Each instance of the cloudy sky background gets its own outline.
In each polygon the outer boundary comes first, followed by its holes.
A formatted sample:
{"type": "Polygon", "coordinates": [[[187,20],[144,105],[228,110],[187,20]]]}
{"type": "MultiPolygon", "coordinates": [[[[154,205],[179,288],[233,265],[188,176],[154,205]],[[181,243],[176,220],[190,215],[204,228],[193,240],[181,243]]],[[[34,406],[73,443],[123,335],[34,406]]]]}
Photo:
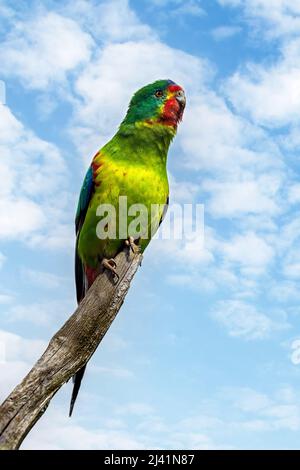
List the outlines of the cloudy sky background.
{"type": "Polygon", "coordinates": [[[172,202],[202,203],[205,208],[205,244],[202,248],[201,236],[192,241],[153,241],[119,315],[89,365],[72,419],[67,418],[71,384],[65,385],[52,402],[49,409],[24,442],[23,449],[198,448],[299,448],[300,416],[300,367],[298,354],[300,334],[300,210],[299,152],[300,138],[300,3],[294,0],[142,0],[17,2],[0,0],[0,78],[5,83],[6,99],[0,107],[0,264],[1,268],[0,307],[0,395],[1,401],[27,371],[45,347],[50,337],[74,310],[75,302],[73,274],[74,214],[82,179],[91,157],[112,136],[123,116],[132,93],[141,86],[159,78],[170,78],[185,87],[188,102],[185,117],[168,158],[172,202]]]}

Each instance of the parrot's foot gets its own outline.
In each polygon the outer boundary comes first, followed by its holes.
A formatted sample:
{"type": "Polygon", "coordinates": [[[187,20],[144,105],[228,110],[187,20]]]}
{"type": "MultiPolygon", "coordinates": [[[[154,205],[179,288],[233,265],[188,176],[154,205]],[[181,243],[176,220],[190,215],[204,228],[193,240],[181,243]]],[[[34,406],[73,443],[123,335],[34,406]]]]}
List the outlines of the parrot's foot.
{"type": "Polygon", "coordinates": [[[125,239],[125,244],[131,249],[134,254],[136,254],[140,253],[141,249],[141,247],[135,243],[134,239],[131,235],[126,241],[125,239]]]}
{"type": "Polygon", "coordinates": [[[117,266],[115,261],[113,258],[109,259],[104,258],[101,263],[104,269],[107,269],[114,274],[115,278],[116,277],[118,281],[119,279],[119,275],[116,270],[116,266],[117,266]]]}

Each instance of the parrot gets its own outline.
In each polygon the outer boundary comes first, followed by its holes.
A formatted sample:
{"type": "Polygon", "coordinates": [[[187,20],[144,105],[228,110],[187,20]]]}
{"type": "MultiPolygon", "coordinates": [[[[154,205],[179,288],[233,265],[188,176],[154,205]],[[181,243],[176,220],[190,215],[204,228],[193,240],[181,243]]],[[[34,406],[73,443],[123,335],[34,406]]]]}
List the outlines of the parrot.
{"type": "MultiPolygon", "coordinates": [[[[111,271],[113,276],[118,276],[116,264],[114,258],[123,249],[125,244],[134,251],[143,252],[149,243],[153,232],[149,236],[149,225],[154,223],[154,231],[158,228],[164,218],[169,202],[169,186],[167,172],[167,156],[170,144],[176,134],[178,125],[182,118],[186,103],[185,93],[182,87],[169,79],[154,81],[135,92],[129,104],[127,112],[116,133],[95,155],[88,169],[81,188],[75,219],[76,242],[75,251],[75,275],[77,300],[79,304],[103,268],[111,271]],[[159,208],[144,225],[143,230],[147,235],[136,240],[131,235],[127,238],[114,237],[100,238],[97,234],[97,226],[99,219],[97,208],[102,204],[109,204],[118,210],[121,197],[127,196],[127,205],[142,204],[148,209],[154,204],[159,208]]],[[[85,370],[86,364],[72,377],[74,382],[69,411],[69,416],[71,416],[85,370]]],[[[120,224],[119,213],[116,209],[116,225],[120,224]]],[[[133,218],[125,215],[128,226],[133,218]]]]}

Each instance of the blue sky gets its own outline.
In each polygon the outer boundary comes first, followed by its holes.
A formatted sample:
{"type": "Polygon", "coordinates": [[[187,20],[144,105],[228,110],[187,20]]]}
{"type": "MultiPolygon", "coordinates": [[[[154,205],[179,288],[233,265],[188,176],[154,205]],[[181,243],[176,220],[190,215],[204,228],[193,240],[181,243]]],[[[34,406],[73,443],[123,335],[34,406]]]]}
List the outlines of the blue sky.
{"type": "Polygon", "coordinates": [[[178,448],[299,448],[300,416],[299,322],[300,234],[299,208],[300,84],[300,6],[293,0],[209,0],[95,1],[75,0],[71,2],[0,2],[0,73],[6,89],[6,102],[0,106],[1,187],[0,212],[1,317],[0,330],[0,390],[1,400],[17,384],[43,350],[51,336],[75,308],[73,272],[74,214],[82,179],[91,157],[113,135],[134,90],[156,79],[170,78],[185,87],[188,107],[168,159],[172,202],[205,204],[205,241],[153,240],[120,313],[90,363],[71,421],[67,416],[71,385],[66,383],[23,444],[23,449],[178,448]]]}

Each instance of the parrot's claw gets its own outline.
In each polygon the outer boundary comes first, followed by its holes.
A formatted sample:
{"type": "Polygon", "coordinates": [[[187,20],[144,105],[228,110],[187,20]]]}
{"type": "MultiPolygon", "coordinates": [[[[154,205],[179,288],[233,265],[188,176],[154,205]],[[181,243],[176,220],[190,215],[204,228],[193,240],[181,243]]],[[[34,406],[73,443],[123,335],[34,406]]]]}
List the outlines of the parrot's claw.
{"type": "Polygon", "coordinates": [[[113,258],[109,259],[104,258],[102,261],[102,265],[104,269],[107,269],[114,274],[115,278],[116,277],[118,281],[119,279],[119,275],[116,270],[116,267],[117,265],[114,259],[113,258]]]}
{"type": "Polygon", "coordinates": [[[134,254],[136,254],[140,253],[141,249],[141,247],[135,243],[134,239],[131,235],[126,241],[125,239],[125,244],[131,249],[134,254]]]}

